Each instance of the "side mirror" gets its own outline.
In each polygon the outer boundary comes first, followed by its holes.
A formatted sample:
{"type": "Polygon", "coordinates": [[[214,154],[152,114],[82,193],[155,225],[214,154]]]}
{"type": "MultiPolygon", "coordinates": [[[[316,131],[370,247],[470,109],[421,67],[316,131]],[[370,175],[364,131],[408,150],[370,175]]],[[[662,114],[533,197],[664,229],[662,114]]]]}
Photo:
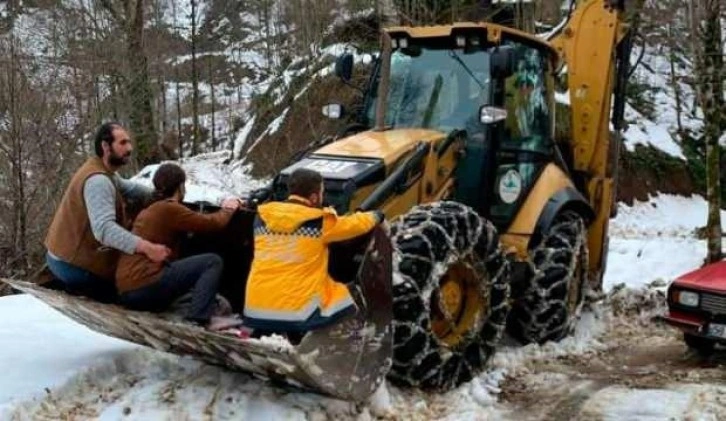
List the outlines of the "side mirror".
{"type": "Polygon", "coordinates": [[[336,59],[334,73],[345,82],[349,82],[352,76],[353,66],[354,61],[352,53],[344,53],[336,59]]]}
{"type": "Polygon", "coordinates": [[[492,52],[491,59],[491,74],[494,79],[504,79],[515,73],[515,57],[514,50],[510,47],[499,47],[492,52]]]}
{"type": "Polygon", "coordinates": [[[490,106],[481,106],[479,114],[480,118],[480,122],[485,125],[493,124],[501,121],[506,120],[508,114],[506,109],[490,106]]]}
{"type": "Polygon", "coordinates": [[[331,119],[341,119],[344,115],[344,111],[345,113],[344,107],[340,104],[328,104],[322,107],[322,114],[327,117],[331,119]]]}

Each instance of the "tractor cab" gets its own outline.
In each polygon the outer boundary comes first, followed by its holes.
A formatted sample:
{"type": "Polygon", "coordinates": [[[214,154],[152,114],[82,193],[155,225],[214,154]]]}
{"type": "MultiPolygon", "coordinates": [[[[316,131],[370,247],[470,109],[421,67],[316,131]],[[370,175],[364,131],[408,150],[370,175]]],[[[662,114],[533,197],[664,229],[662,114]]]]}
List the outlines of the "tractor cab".
{"type": "MultiPolygon", "coordinates": [[[[546,164],[554,160],[554,98],[552,72],[556,55],[549,45],[526,34],[492,24],[457,24],[452,26],[439,26],[416,28],[402,27],[389,29],[383,33],[383,48],[380,59],[375,64],[359,119],[363,125],[377,131],[412,129],[436,130],[451,141],[460,140],[463,146],[455,170],[457,185],[452,199],[471,206],[502,229],[510,223],[546,164]]],[[[352,55],[342,55],[336,66],[336,72],[343,80],[349,80],[352,72],[352,55]]]]}
{"type": "MultiPolygon", "coordinates": [[[[390,63],[389,89],[386,95],[384,125],[388,128],[420,128],[433,129],[448,133],[457,130],[469,130],[473,135],[482,132],[482,126],[479,122],[479,110],[481,106],[492,104],[492,83],[490,66],[491,54],[481,49],[469,51],[462,49],[451,48],[447,39],[413,39],[409,41],[400,41],[403,45],[391,50],[390,63]]],[[[376,119],[376,103],[379,93],[377,89],[373,89],[366,103],[365,114],[366,120],[373,123],[376,119]]]]}

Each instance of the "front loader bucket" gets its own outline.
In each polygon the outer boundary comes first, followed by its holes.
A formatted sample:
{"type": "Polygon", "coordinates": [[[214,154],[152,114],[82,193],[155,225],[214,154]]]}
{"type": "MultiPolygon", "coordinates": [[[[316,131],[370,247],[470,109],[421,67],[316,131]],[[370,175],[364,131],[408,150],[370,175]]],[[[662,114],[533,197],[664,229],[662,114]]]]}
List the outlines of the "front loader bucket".
{"type": "Polygon", "coordinates": [[[251,373],[272,380],[281,380],[290,385],[347,400],[364,402],[378,387],[390,368],[392,361],[392,266],[391,262],[392,250],[390,240],[381,228],[375,228],[358,270],[357,280],[348,285],[360,311],[333,326],[308,333],[296,347],[277,337],[264,337],[260,339],[242,338],[229,334],[212,332],[177,319],[145,312],[132,311],[116,305],[99,303],[84,297],[75,296],[30,282],[8,279],[2,279],[14,288],[32,295],[74,320],[97,332],[174,354],[194,356],[209,363],[251,373]]]}

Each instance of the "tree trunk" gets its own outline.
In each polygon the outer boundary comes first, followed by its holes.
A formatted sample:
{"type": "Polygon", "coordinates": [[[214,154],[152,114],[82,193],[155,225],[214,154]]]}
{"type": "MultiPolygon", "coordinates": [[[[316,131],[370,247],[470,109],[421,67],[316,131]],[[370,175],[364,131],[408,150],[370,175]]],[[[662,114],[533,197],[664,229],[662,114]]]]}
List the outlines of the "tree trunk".
{"type": "Polygon", "coordinates": [[[127,16],[127,35],[128,39],[127,52],[129,59],[129,91],[131,107],[129,111],[130,127],[135,136],[135,141],[138,160],[142,166],[151,163],[150,159],[153,148],[159,143],[153,117],[153,95],[146,56],[144,50],[144,14],[145,0],[136,0],[132,8],[133,16],[127,16]]]}
{"type": "MultiPolygon", "coordinates": [[[[176,121],[178,148],[178,154],[179,158],[183,158],[183,147],[184,143],[183,138],[181,118],[180,80],[179,66],[178,64],[174,66],[175,90],[176,121]]],[[[171,2],[172,12],[174,19],[174,28],[178,28],[176,1],[172,0],[171,2]]]]}
{"type": "Polygon", "coordinates": [[[272,33],[271,16],[270,5],[268,0],[263,0],[261,8],[262,20],[264,26],[265,40],[264,44],[265,46],[265,54],[268,68],[272,68],[273,63],[272,42],[272,33]]]}
{"type": "Polygon", "coordinates": [[[535,33],[535,2],[529,3],[517,3],[515,7],[517,19],[516,20],[516,27],[521,30],[530,33],[535,33]]]}
{"type": "Polygon", "coordinates": [[[166,81],[163,72],[159,77],[159,83],[158,81],[160,96],[161,96],[160,100],[160,128],[162,133],[166,134],[168,127],[168,120],[167,122],[168,114],[168,108],[166,94],[166,81]]]}
{"type": "Polygon", "coordinates": [[[200,134],[199,121],[199,114],[198,107],[199,103],[198,80],[198,72],[196,56],[197,50],[196,34],[197,28],[197,4],[196,0],[191,0],[191,39],[192,73],[192,104],[193,122],[192,145],[191,155],[196,155],[199,151],[200,134]]]}
{"type": "Polygon", "coordinates": [[[724,109],[723,85],[723,65],[720,14],[720,0],[701,0],[701,15],[699,32],[702,51],[697,57],[698,81],[700,93],[701,106],[704,114],[704,132],[706,148],[707,196],[709,206],[707,224],[707,263],[712,263],[722,259],[721,238],[722,234],[720,216],[720,192],[719,169],[720,160],[719,141],[722,130],[722,113],[724,109]]]}
{"type": "Polygon", "coordinates": [[[183,138],[181,116],[181,108],[180,91],[179,74],[176,70],[176,96],[175,94],[176,102],[177,130],[178,145],[179,151],[179,157],[182,158],[183,156],[183,147],[184,143],[183,138]]]}
{"type": "Polygon", "coordinates": [[[20,98],[18,90],[20,81],[18,77],[19,65],[17,60],[16,39],[11,31],[10,42],[9,94],[9,108],[11,128],[10,127],[11,145],[10,162],[14,179],[12,183],[13,187],[12,202],[13,216],[12,243],[15,253],[15,262],[25,262],[27,255],[27,215],[24,210],[25,196],[25,177],[23,157],[23,143],[21,137],[23,121],[18,104],[20,98]]]}
{"type": "Polygon", "coordinates": [[[682,145],[685,140],[685,134],[682,122],[682,112],[683,108],[682,99],[682,95],[678,80],[676,69],[676,44],[672,40],[674,40],[671,22],[668,26],[668,38],[671,42],[669,46],[669,59],[671,83],[674,92],[676,111],[677,133],[678,131],[679,140],[682,145]]]}
{"type": "Polygon", "coordinates": [[[210,91],[211,107],[211,140],[212,150],[215,151],[217,150],[216,137],[216,119],[215,113],[216,109],[215,102],[214,70],[211,58],[208,62],[210,91]]]}

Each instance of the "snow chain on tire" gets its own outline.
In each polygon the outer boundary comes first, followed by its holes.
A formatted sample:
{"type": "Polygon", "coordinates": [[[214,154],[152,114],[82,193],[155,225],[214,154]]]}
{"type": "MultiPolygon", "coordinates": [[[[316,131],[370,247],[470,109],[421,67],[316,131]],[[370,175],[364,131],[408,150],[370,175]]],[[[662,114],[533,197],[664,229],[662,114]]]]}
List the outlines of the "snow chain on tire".
{"type": "Polygon", "coordinates": [[[504,330],[509,309],[509,281],[510,263],[500,250],[498,235],[494,226],[488,221],[484,220],[472,209],[459,203],[446,201],[417,206],[391,224],[391,232],[394,249],[394,363],[388,377],[394,383],[410,386],[445,390],[469,380],[485,366],[504,330]],[[478,289],[486,305],[485,314],[476,313],[476,322],[455,346],[449,346],[441,341],[432,330],[431,300],[438,288],[441,277],[451,265],[462,262],[470,266],[477,275],[478,289]]]}
{"type": "Polygon", "coordinates": [[[545,233],[542,242],[530,252],[528,278],[525,282],[525,291],[521,298],[513,305],[508,333],[523,343],[543,343],[547,341],[558,341],[572,332],[581,311],[585,288],[589,286],[588,277],[589,256],[587,242],[586,228],[583,219],[577,213],[566,211],[557,217],[549,232],[545,233]]]}

